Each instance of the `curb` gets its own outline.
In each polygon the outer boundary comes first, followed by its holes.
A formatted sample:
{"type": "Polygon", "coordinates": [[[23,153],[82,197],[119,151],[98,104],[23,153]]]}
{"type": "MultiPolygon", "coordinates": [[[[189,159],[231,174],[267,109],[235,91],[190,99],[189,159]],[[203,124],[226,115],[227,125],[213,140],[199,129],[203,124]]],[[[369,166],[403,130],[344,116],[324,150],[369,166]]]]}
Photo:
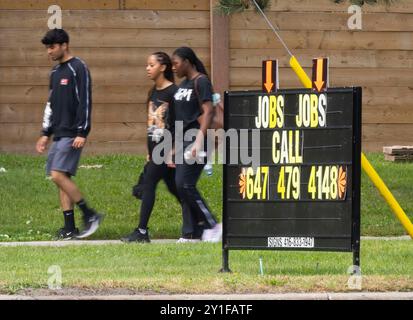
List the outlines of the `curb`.
{"type": "Polygon", "coordinates": [[[187,294],[179,295],[95,295],[68,296],[62,295],[39,296],[31,295],[0,295],[0,300],[75,300],[128,300],[132,301],[145,300],[186,300],[190,301],[195,300],[255,300],[259,301],[284,300],[413,300],[413,292],[353,292],[351,293],[293,293],[271,294],[234,294],[224,295],[220,294],[214,295],[189,295],[187,294]]]}

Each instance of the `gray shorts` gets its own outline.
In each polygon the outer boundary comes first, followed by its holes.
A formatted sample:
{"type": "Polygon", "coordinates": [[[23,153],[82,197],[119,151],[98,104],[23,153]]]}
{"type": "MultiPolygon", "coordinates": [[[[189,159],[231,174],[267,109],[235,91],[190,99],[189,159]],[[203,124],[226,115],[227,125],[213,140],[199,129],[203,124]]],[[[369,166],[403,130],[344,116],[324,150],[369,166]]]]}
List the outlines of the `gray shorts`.
{"type": "Polygon", "coordinates": [[[72,145],[75,138],[64,137],[57,141],[54,141],[49,151],[48,156],[46,167],[46,174],[49,175],[51,171],[65,172],[75,177],[78,166],[82,150],[82,148],[78,149],[73,149],[72,145]]]}

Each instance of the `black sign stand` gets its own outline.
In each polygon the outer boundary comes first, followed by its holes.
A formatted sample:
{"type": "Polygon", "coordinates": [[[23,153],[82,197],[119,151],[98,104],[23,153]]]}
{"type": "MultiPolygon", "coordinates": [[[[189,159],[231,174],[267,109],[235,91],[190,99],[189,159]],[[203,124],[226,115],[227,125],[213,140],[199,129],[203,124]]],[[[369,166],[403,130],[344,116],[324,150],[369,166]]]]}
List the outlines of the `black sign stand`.
{"type": "MultiPolygon", "coordinates": [[[[349,104],[353,103],[352,118],[345,118],[350,125],[346,126],[345,130],[352,129],[351,135],[346,142],[348,152],[352,152],[351,162],[346,162],[342,159],[337,159],[337,164],[347,164],[351,167],[350,184],[345,186],[349,191],[346,197],[352,204],[342,209],[341,214],[346,215],[343,224],[339,226],[336,235],[334,227],[327,233],[319,239],[321,244],[311,248],[275,247],[265,247],[261,241],[259,245],[249,238],[265,238],[268,234],[257,235],[257,228],[254,235],[244,235],[245,231],[237,233],[236,228],[240,225],[240,221],[235,227],[234,217],[229,218],[230,209],[229,205],[233,205],[234,200],[228,201],[234,193],[229,186],[235,182],[229,180],[229,176],[234,181],[234,175],[230,176],[231,165],[224,163],[223,172],[223,237],[222,242],[223,258],[221,272],[231,272],[229,265],[229,250],[283,250],[342,251],[349,251],[353,253],[353,273],[358,272],[360,265],[360,205],[361,161],[361,122],[362,88],[356,87],[354,88],[329,88],[324,92],[329,98],[335,95],[341,106],[345,107],[349,104]],[[232,233],[228,233],[230,228],[232,233]]],[[[242,91],[238,92],[225,92],[224,125],[225,130],[232,129],[229,122],[234,120],[234,114],[239,117],[243,117],[245,126],[245,118],[251,117],[251,114],[242,114],[240,103],[254,96],[263,96],[267,93],[255,91],[242,91]],[[235,104],[233,98],[238,99],[235,104]]],[[[310,89],[294,89],[290,90],[281,90],[275,95],[292,95],[316,93],[310,89]]],[[[299,229],[290,229],[284,236],[289,237],[307,236],[301,233],[299,229]]],[[[286,206],[294,206],[294,200],[282,201],[271,201],[286,206]]],[[[261,210],[259,206],[253,207],[258,200],[248,202],[256,212],[261,210]]],[[[229,142],[225,141],[226,145],[227,161],[229,153],[229,142]]],[[[332,110],[331,113],[341,114],[345,117],[345,112],[332,110]]],[[[311,204],[311,199],[304,200],[311,204]]],[[[249,223],[247,218],[243,223],[249,223]]],[[[330,214],[335,214],[333,209],[330,214]]],[[[265,221],[261,226],[265,226],[265,221]]]]}
{"type": "MultiPolygon", "coordinates": [[[[360,227],[361,223],[360,218],[361,217],[360,210],[361,186],[361,131],[362,115],[361,111],[362,107],[362,89],[359,87],[354,88],[353,115],[353,180],[353,200],[352,215],[353,225],[352,236],[353,266],[360,267],[360,227]]],[[[354,274],[357,270],[353,270],[354,274]]]]}
{"type": "MultiPolygon", "coordinates": [[[[225,213],[227,212],[227,201],[224,200],[227,199],[227,188],[224,187],[228,184],[227,180],[226,169],[226,163],[223,166],[223,200],[224,198],[223,205],[223,234],[222,238],[223,258],[223,266],[220,271],[225,273],[228,272],[232,272],[229,268],[229,249],[227,245],[227,235],[228,217],[225,213]]],[[[224,129],[228,131],[229,108],[225,107],[229,105],[229,95],[226,91],[224,97],[224,129]]],[[[228,148],[226,140],[224,142],[226,146],[225,148],[225,152],[228,152],[228,148]]]]}

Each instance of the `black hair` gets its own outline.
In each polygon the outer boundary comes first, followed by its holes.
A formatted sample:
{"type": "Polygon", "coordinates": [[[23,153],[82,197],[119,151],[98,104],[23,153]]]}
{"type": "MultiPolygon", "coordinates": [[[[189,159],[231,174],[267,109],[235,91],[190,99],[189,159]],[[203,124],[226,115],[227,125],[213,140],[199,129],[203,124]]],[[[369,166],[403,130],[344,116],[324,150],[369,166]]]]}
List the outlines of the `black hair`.
{"type": "Polygon", "coordinates": [[[201,61],[196,55],[194,51],[191,48],[187,47],[179,47],[181,48],[177,48],[174,52],[173,55],[179,56],[181,59],[185,60],[185,59],[189,61],[196,69],[199,72],[206,75],[208,77],[209,77],[207,72],[206,69],[201,61]]]}
{"type": "Polygon", "coordinates": [[[42,39],[41,42],[45,45],[47,45],[69,43],[69,37],[68,33],[64,30],[55,28],[48,31],[42,39]]]}
{"type": "Polygon", "coordinates": [[[172,82],[174,82],[174,75],[172,67],[172,63],[171,59],[168,54],[167,54],[164,52],[156,52],[151,55],[155,56],[157,60],[161,65],[165,65],[166,67],[165,72],[164,70],[164,75],[166,79],[172,82]]]}
{"type": "MultiPolygon", "coordinates": [[[[164,72],[164,77],[168,80],[174,83],[174,73],[172,67],[172,63],[171,59],[167,53],[158,51],[160,52],[155,52],[151,54],[151,56],[155,56],[157,60],[161,65],[165,65],[166,67],[165,71],[164,72]]],[[[147,98],[147,103],[149,103],[151,97],[156,88],[156,84],[149,90],[147,98]]]]}

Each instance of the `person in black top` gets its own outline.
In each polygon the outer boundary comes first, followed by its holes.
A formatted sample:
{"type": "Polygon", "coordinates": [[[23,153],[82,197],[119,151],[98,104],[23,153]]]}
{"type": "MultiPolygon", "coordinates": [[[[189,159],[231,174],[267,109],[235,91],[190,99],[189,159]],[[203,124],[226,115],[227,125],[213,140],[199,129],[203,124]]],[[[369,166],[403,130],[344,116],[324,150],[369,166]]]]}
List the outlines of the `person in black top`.
{"type": "Polygon", "coordinates": [[[217,242],[221,240],[222,234],[222,225],[216,221],[203,198],[197,190],[196,185],[206,161],[206,153],[203,148],[207,146],[206,140],[207,134],[207,129],[210,127],[213,115],[212,96],[212,86],[204,66],[191,48],[185,47],[180,47],[173,52],[173,59],[174,70],[179,78],[184,78],[179,87],[174,97],[176,127],[179,120],[183,126],[183,135],[191,129],[197,129],[197,135],[190,141],[183,141],[183,150],[178,150],[177,145],[179,144],[175,143],[175,152],[177,156],[185,151],[186,159],[202,159],[191,164],[187,161],[177,162],[176,167],[176,185],[182,202],[187,204],[190,208],[190,211],[183,211],[183,216],[182,237],[178,242],[187,242],[201,238],[199,231],[204,230],[202,234],[202,240],[206,241],[217,242]],[[196,82],[197,88],[194,87],[196,82]]]}
{"type": "Polygon", "coordinates": [[[156,187],[159,181],[163,179],[167,186],[169,191],[180,201],[175,184],[175,169],[167,165],[164,161],[160,163],[154,160],[152,155],[155,147],[163,142],[165,133],[168,129],[173,136],[174,116],[173,98],[176,91],[177,87],[174,83],[174,75],[172,69],[172,63],[170,58],[165,52],[156,52],[148,57],[146,70],[148,76],[155,84],[149,93],[147,102],[148,108],[147,146],[148,148],[147,163],[144,167],[142,201],[140,211],[140,219],[138,227],[130,234],[120,239],[125,242],[150,242],[147,225],[154,205],[155,199],[156,187]]]}
{"type": "Polygon", "coordinates": [[[46,172],[57,186],[59,190],[60,201],[64,216],[64,227],[58,231],[58,239],[67,240],[75,237],[80,239],[88,237],[97,230],[104,216],[88,206],[77,186],[71,179],[76,173],[81,153],[91,128],[91,110],[92,98],[90,73],[85,63],[78,58],[70,55],[69,50],[69,35],[62,29],[54,29],[47,32],[42,40],[51,59],[60,62],[52,70],[50,75],[49,98],[45,108],[41,136],[36,143],[36,150],[42,154],[46,149],[49,139],[53,134],[53,143],[49,151],[46,168],[46,172]],[[80,234],[75,226],[74,207],[75,202],[83,213],[84,229],[80,234]]]}

